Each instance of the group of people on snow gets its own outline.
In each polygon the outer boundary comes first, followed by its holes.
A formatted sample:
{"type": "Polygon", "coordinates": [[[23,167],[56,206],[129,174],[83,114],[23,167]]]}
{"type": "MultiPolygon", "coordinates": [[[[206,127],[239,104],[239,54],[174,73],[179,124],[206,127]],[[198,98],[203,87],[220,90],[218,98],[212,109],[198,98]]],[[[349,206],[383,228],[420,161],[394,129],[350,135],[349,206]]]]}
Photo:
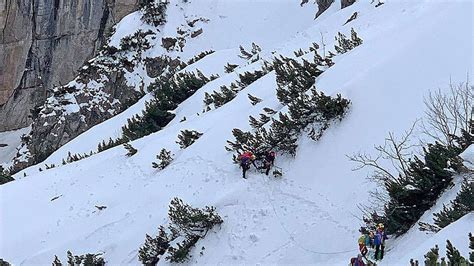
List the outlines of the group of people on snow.
{"type": "Polygon", "coordinates": [[[358,266],[373,265],[372,261],[375,260],[375,261],[382,260],[384,255],[385,246],[385,242],[388,238],[385,232],[383,223],[379,223],[376,228],[375,232],[367,229],[363,227],[360,229],[361,235],[358,240],[359,249],[360,253],[356,258],[351,258],[351,266],[358,266]]]}
{"type": "Polygon", "coordinates": [[[269,175],[270,170],[274,164],[274,159],[275,161],[276,154],[274,151],[270,150],[259,156],[254,155],[251,151],[247,151],[241,154],[238,158],[240,162],[240,166],[242,169],[243,178],[246,179],[246,172],[250,169],[252,164],[256,169],[264,169],[266,175],[269,175]],[[257,166],[256,161],[260,161],[262,162],[260,166],[257,166]]]}

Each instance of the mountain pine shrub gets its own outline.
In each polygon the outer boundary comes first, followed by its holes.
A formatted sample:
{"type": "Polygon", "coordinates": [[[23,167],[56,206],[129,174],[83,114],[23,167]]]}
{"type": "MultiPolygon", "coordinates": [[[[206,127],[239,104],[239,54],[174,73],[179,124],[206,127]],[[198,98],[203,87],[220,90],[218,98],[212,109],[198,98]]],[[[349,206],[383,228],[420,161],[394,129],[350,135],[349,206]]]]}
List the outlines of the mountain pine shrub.
{"type": "Polygon", "coordinates": [[[140,8],[142,12],[142,17],[141,19],[145,22],[156,27],[163,25],[166,23],[166,12],[168,1],[156,0],[143,0],[140,4],[140,8]]]}
{"type": "MultiPolygon", "coordinates": [[[[103,266],[105,265],[105,261],[103,257],[102,258],[103,253],[91,254],[90,253],[82,255],[73,255],[71,251],[67,251],[67,265],[70,266],[103,266]]],[[[62,264],[61,262],[57,256],[56,255],[52,264],[54,266],[61,266],[62,264]]]]}
{"type": "Polygon", "coordinates": [[[191,96],[200,88],[210,81],[210,79],[206,77],[199,71],[195,73],[186,72],[182,73],[178,73],[171,78],[166,80],[158,80],[150,86],[154,94],[154,99],[147,103],[142,115],[138,115],[128,120],[127,125],[123,127],[123,138],[134,140],[158,131],[168,124],[175,116],[173,112],[178,106],[181,103],[191,96]]]}
{"type": "Polygon", "coordinates": [[[359,38],[357,34],[353,28],[351,30],[351,36],[352,37],[348,38],[343,34],[339,32],[338,31],[338,36],[334,37],[338,44],[335,47],[336,52],[340,54],[343,54],[362,44],[363,42],[361,38],[359,38]]]}
{"type": "Polygon", "coordinates": [[[160,152],[160,154],[156,156],[159,162],[158,163],[154,162],[152,164],[153,168],[157,168],[161,170],[162,170],[168,166],[173,160],[173,156],[171,152],[163,148],[160,152]]]}
{"type": "Polygon", "coordinates": [[[14,179],[11,175],[10,176],[7,172],[1,165],[0,168],[0,185],[2,185],[9,182],[14,181],[14,179]]]}
{"type": "Polygon", "coordinates": [[[130,143],[124,143],[123,145],[126,150],[128,151],[126,155],[128,157],[130,157],[134,155],[139,151],[133,147],[130,143]]]}
{"type": "Polygon", "coordinates": [[[474,211],[474,182],[467,179],[464,179],[460,190],[455,199],[450,202],[449,206],[443,205],[443,209],[439,212],[434,214],[434,218],[435,224],[439,227],[443,228],[454,222],[470,212],[474,211]]]}
{"type": "Polygon", "coordinates": [[[138,255],[139,261],[146,265],[156,265],[161,257],[161,256],[165,254],[170,246],[171,239],[170,239],[163,226],[160,226],[158,235],[156,237],[152,237],[146,234],[145,242],[143,246],[139,248],[138,255]]]}
{"type": "Polygon", "coordinates": [[[179,144],[181,149],[184,149],[190,146],[191,145],[204,134],[194,130],[183,130],[178,136],[178,140],[175,142],[179,144]]]}
{"type": "Polygon", "coordinates": [[[255,105],[261,102],[263,100],[259,98],[250,94],[248,94],[248,97],[252,105],[255,105]]]}
{"type": "Polygon", "coordinates": [[[431,208],[442,192],[451,184],[453,176],[453,172],[447,169],[457,169],[458,164],[453,162],[459,161],[458,156],[462,150],[455,147],[446,147],[439,143],[431,144],[424,148],[424,161],[416,156],[410,161],[406,173],[401,173],[394,179],[386,179],[385,186],[390,199],[384,208],[386,229],[388,234],[394,234],[399,235],[407,232],[410,227],[416,223],[426,210],[431,208]]]}
{"type": "Polygon", "coordinates": [[[190,258],[190,252],[200,238],[204,238],[207,234],[214,226],[222,224],[223,220],[216,212],[215,208],[206,206],[204,209],[194,208],[186,204],[179,198],[175,198],[171,201],[168,213],[170,221],[167,230],[161,225],[157,237],[146,236],[145,244],[139,250],[139,260],[146,265],[154,265],[167,253],[166,259],[173,263],[182,263],[186,261],[190,258]]]}

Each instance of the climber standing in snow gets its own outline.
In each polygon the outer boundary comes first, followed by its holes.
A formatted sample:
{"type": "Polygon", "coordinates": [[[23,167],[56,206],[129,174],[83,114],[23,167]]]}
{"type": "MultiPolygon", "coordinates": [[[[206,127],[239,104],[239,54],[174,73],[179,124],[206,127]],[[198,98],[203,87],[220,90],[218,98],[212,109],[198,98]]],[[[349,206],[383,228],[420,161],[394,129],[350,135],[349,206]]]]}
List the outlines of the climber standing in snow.
{"type": "Polygon", "coordinates": [[[365,257],[368,251],[368,247],[370,246],[370,239],[369,234],[366,228],[362,227],[359,231],[363,234],[359,237],[358,241],[360,254],[365,257]]]}
{"type": "Polygon", "coordinates": [[[243,176],[244,180],[246,178],[245,173],[246,175],[246,171],[250,169],[250,165],[253,164],[256,168],[254,160],[256,159],[255,155],[251,152],[249,151],[247,151],[245,152],[239,156],[240,164],[241,167],[243,172],[243,176]]]}
{"type": "Polygon", "coordinates": [[[268,151],[265,156],[263,164],[263,169],[267,170],[265,171],[266,175],[269,175],[270,170],[273,165],[274,165],[274,161],[276,156],[276,153],[273,151],[268,151]]]}
{"type": "Polygon", "coordinates": [[[381,260],[383,259],[385,244],[385,240],[388,239],[384,230],[384,226],[381,222],[380,224],[378,224],[375,235],[374,243],[375,245],[375,259],[377,260],[381,260]]]}
{"type": "Polygon", "coordinates": [[[366,265],[363,260],[361,254],[357,254],[359,255],[355,258],[351,258],[350,265],[353,266],[364,266],[366,265]]]}

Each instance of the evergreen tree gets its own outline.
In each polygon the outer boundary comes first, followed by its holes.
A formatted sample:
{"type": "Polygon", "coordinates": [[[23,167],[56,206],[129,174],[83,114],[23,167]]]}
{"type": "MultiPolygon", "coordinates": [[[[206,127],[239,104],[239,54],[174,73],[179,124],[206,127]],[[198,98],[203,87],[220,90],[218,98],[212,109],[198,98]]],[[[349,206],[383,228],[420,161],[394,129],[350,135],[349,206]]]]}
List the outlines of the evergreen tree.
{"type": "Polygon", "coordinates": [[[171,152],[172,151],[167,151],[167,150],[163,148],[160,152],[160,154],[156,156],[159,161],[159,163],[154,162],[152,163],[153,167],[153,168],[157,168],[161,170],[162,170],[168,166],[173,160],[173,156],[171,152]]]}
{"type": "Polygon", "coordinates": [[[5,171],[3,167],[0,164],[0,185],[2,185],[6,183],[10,182],[14,180],[14,178],[5,171]]]}
{"type": "Polygon", "coordinates": [[[238,47],[240,48],[241,55],[238,56],[243,59],[248,60],[252,63],[253,63],[259,60],[259,53],[261,52],[261,48],[257,45],[258,44],[252,43],[252,48],[250,52],[247,52],[242,46],[238,47]]]}
{"type": "Polygon", "coordinates": [[[361,38],[359,38],[357,34],[353,28],[351,28],[351,41],[354,47],[356,47],[362,44],[363,42],[361,38]]]}
{"type": "Polygon", "coordinates": [[[156,27],[163,25],[166,23],[166,12],[168,1],[150,0],[142,0],[144,1],[140,1],[140,6],[142,13],[142,20],[147,23],[156,27]]]}
{"type": "Polygon", "coordinates": [[[255,105],[261,102],[263,100],[250,94],[248,94],[248,97],[251,102],[252,105],[255,105]]]}
{"type": "Polygon", "coordinates": [[[459,219],[470,212],[474,211],[474,183],[469,181],[468,178],[464,179],[460,190],[455,199],[450,202],[450,206],[443,205],[443,209],[438,213],[434,213],[434,220],[436,225],[443,228],[459,219]]]}
{"type": "Polygon", "coordinates": [[[210,50],[208,51],[204,51],[190,59],[186,64],[189,65],[193,64],[202,59],[208,55],[209,55],[215,52],[214,50],[210,50]]]}
{"type": "Polygon", "coordinates": [[[354,29],[352,27],[351,30],[351,37],[350,39],[348,38],[343,34],[339,32],[338,31],[338,36],[335,37],[336,42],[339,44],[335,45],[335,49],[337,53],[342,54],[347,52],[358,46],[363,43],[362,39],[358,37],[358,36],[354,29]]]}
{"type": "Polygon", "coordinates": [[[181,103],[195,93],[200,88],[210,81],[210,79],[206,77],[199,71],[196,73],[185,72],[176,74],[172,78],[164,80],[158,80],[149,86],[153,92],[154,99],[147,103],[142,115],[129,119],[127,125],[123,127],[123,135],[121,139],[134,140],[158,131],[168,124],[175,116],[173,112],[178,106],[181,103]]]}
{"type": "Polygon", "coordinates": [[[197,236],[202,237],[206,236],[209,230],[216,225],[221,224],[223,221],[217,213],[215,208],[206,206],[204,209],[194,208],[189,205],[184,203],[180,198],[175,198],[171,201],[168,213],[171,223],[171,227],[175,230],[171,230],[183,234],[181,235],[192,236],[197,236]]]}
{"type": "Polygon", "coordinates": [[[152,266],[156,265],[159,261],[162,255],[164,255],[170,246],[170,242],[174,239],[170,239],[163,226],[160,226],[158,235],[156,237],[152,237],[147,234],[146,236],[144,245],[139,249],[138,254],[139,261],[148,266],[152,266]]]}
{"type": "Polygon", "coordinates": [[[136,154],[138,150],[134,148],[131,144],[127,143],[125,143],[123,144],[124,148],[129,152],[125,155],[129,157],[130,157],[136,154]]]}
{"type": "Polygon", "coordinates": [[[262,109],[269,115],[273,115],[277,113],[276,111],[270,108],[266,107],[262,109]]]}
{"type": "Polygon", "coordinates": [[[11,266],[11,264],[1,258],[0,259],[0,266],[11,266]]]}
{"type": "Polygon", "coordinates": [[[234,71],[236,67],[237,69],[238,65],[234,64],[227,63],[227,65],[225,67],[225,73],[230,73],[234,71]]]}
{"type": "Polygon", "coordinates": [[[446,252],[448,260],[448,264],[451,265],[467,266],[467,263],[465,258],[461,256],[460,251],[455,248],[449,240],[447,240],[447,244],[446,247],[447,251],[446,252]]]}
{"type": "Polygon", "coordinates": [[[438,143],[430,144],[424,149],[424,160],[419,159],[416,155],[411,161],[407,170],[407,176],[401,175],[395,180],[386,180],[385,185],[387,191],[390,198],[389,202],[385,205],[385,212],[387,221],[386,226],[387,233],[400,235],[405,232],[420,218],[422,214],[432,206],[441,193],[451,184],[453,173],[447,169],[457,166],[448,163],[451,161],[455,161],[460,150],[454,147],[446,147],[438,143]]]}
{"type": "Polygon", "coordinates": [[[181,243],[177,243],[177,247],[170,247],[169,250],[169,256],[166,258],[172,263],[183,263],[187,261],[190,257],[189,253],[201,237],[195,235],[191,235],[189,236],[185,236],[185,238],[181,243]]]}
{"type": "MultiPolygon", "coordinates": [[[[94,254],[90,254],[90,253],[78,256],[73,255],[71,251],[67,251],[67,265],[70,266],[103,266],[105,265],[105,261],[103,257],[102,258],[103,253],[94,254]]],[[[55,258],[52,264],[54,266],[61,266],[62,264],[58,257],[56,255],[55,258]]]]}
{"type": "Polygon", "coordinates": [[[188,147],[192,144],[204,134],[194,130],[183,130],[178,136],[178,141],[176,141],[180,146],[181,149],[184,149],[188,147]]]}
{"type": "Polygon", "coordinates": [[[425,266],[437,266],[439,265],[438,261],[439,257],[439,249],[437,245],[435,245],[435,247],[430,250],[425,256],[424,254],[425,260],[425,266]]]}
{"type": "Polygon", "coordinates": [[[239,85],[242,89],[248,86],[253,83],[257,80],[264,76],[267,73],[262,70],[257,70],[254,72],[245,71],[243,74],[239,74],[239,80],[237,85],[239,85]]]}
{"type": "Polygon", "coordinates": [[[189,254],[191,250],[200,239],[205,237],[210,229],[224,221],[221,218],[216,212],[214,207],[207,206],[203,209],[194,208],[189,205],[184,203],[181,199],[175,198],[171,201],[168,214],[170,221],[167,232],[163,226],[160,226],[159,233],[156,237],[146,236],[145,243],[139,250],[138,258],[145,265],[155,266],[162,256],[168,252],[167,260],[173,263],[182,263],[191,258],[189,254]]]}
{"type": "Polygon", "coordinates": [[[469,259],[471,264],[474,264],[474,237],[472,233],[470,231],[469,236],[469,248],[471,251],[469,254],[469,259]]]}

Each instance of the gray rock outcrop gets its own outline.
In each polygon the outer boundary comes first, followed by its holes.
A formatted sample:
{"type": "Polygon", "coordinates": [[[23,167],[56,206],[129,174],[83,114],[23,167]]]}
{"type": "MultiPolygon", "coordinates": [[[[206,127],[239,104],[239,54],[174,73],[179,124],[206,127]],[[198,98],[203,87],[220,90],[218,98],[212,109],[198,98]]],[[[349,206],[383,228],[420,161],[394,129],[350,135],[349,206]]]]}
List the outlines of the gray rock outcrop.
{"type": "Polygon", "coordinates": [[[113,25],[126,15],[137,8],[137,0],[4,0],[0,6],[0,131],[15,129],[29,125],[32,121],[29,117],[31,109],[44,103],[48,90],[72,80],[83,63],[94,56],[105,40],[107,34],[113,25]]]}

